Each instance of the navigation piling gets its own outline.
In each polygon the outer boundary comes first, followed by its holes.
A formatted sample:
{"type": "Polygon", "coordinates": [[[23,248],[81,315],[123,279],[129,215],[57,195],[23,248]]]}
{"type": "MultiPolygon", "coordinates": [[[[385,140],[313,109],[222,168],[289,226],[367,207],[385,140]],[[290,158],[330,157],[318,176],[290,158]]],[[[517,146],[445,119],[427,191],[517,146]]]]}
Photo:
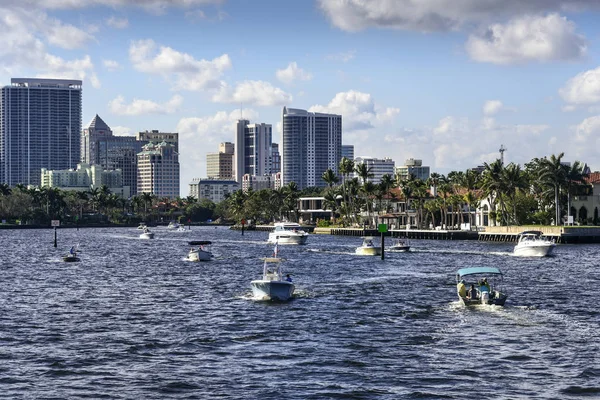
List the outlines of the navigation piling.
{"type": "Polygon", "coordinates": [[[54,246],[56,249],[57,245],[57,228],[55,225],[54,230],[54,246]]]}

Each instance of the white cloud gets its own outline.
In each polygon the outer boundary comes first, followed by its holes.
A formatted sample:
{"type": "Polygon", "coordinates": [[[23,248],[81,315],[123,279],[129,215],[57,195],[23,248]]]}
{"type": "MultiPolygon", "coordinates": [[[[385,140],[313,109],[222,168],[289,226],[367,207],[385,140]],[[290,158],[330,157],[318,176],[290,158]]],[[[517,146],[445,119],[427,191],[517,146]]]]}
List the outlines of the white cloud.
{"type": "Polygon", "coordinates": [[[331,54],[328,54],[325,58],[330,61],[338,61],[346,63],[347,62],[355,58],[356,54],[356,50],[350,50],[346,52],[335,53],[331,54]]]}
{"type": "Polygon", "coordinates": [[[568,103],[575,105],[592,104],[600,102],[600,67],[583,72],[568,80],[564,87],[559,90],[560,96],[568,103]]]}
{"type": "Polygon", "coordinates": [[[520,63],[532,61],[572,60],[581,58],[586,54],[587,46],[584,38],[576,33],[574,24],[558,14],[551,14],[544,17],[530,16],[518,17],[505,24],[494,24],[490,26],[483,33],[471,35],[466,45],[466,49],[472,59],[481,62],[486,62],[498,64],[505,64],[520,63]]]}
{"type": "Polygon", "coordinates": [[[204,60],[198,60],[189,54],[180,52],[166,46],[157,46],[152,39],[132,41],[129,50],[129,57],[135,69],[146,73],[162,75],[166,79],[174,79],[174,85],[173,89],[178,90],[200,91],[210,88],[219,88],[222,84],[220,79],[224,72],[233,66],[229,57],[226,53],[210,61],[204,60]]]}
{"type": "Polygon", "coordinates": [[[129,22],[127,18],[119,18],[115,16],[112,16],[106,20],[106,24],[113,28],[118,29],[124,29],[128,27],[129,26],[129,22]]]}
{"type": "Polygon", "coordinates": [[[103,64],[105,68],[109,71],[115,71],[121,68],[120,64],[117,61],[113,60],[103,60],[103,64]]]}
{"type": "Polygon", "coordinates": [[[131,128],[123,126],[111,126],[111,129],[114,135],[121,136],[135,136],[135,134],[132,130],[131,128]]]}
{"type": "Polygon", "coordinates": [[[503,103],[501,101],[497,100],[489,100],[484,104],[483,109],[484,114],[489,116],[495,114],[500,111],[503,107],[503,103]]]}
{"type": "Polygon", "coordinates": [[[596,115],[585,119],[578,125],[572,128],[575,133],[575,141],[584,143],[588,142],[592,135],[596,139],[600,138],[600,115],[596,115]]]}
{"type": "Polygon", "coordinates": [[[424,32],[457,30],[466,25],[490,22],[498,18],[508,19],[522,15],[566,11],[579,11],[592,8],[598,8],[598,1],[576,0],[459,0],[352,0],[317,0],[321,9],[334,26],[347,31],[357,31],[372,27],[377,28],[411,30],[424,32]]]}
{"type": "Polygon", "coordinates": [[[183,98],[179,95],[175,95],[168,101],[166,103],[160,104],[150,100],[137,99],[133,99],[132,103],[126,104],[123,96],[119,96],[108,103],[109,109],[114,115],[137,116],[147,114],[170,114],[176,112],[183,102],[183,98]]]}
{"type": "Polygon", "coordinates": [[[231,103],[239,103],[260,106],[269,106],[289,104],[292,100],[292,96],[281,89],[273,86],[271,83],[263,81],[247,80],[236,84],[234,89],[225,84],[221,87],[219,91],[213,95],[212,100],[216,102],[231,103]]]}
{"type": "Polygon", "coordinates": [[[337,93],[327,106],[317,105],[310,107],[309,111],[339,114],[343,116],[343,126],[344,132],[356,130],[368,130],[394,119],[399,112],[399,108],[383,107],[377,105],[370,94],[351,90],[350,91],[337,93]]]}
{"type": "MultiPolygon", "coordinates": [[[[176,130],[179,132],[181,142],[185,142],[186,146],[180,150],[180,163],[187,167],[181,169],[181,181],[187,184],[194,178],[201,178],[206,176],[206,153],[217,152],[219,143],[227,141],[231,142],[235,142],[235,135],[236,123],[240,116],[239,110],[234,110],[230,112],[220,111],[213,115],[200,117],[193,117],[183,118],[178,122],[176,130]]],[[[243,117],[252,121],[257,120],[259,116],[257,112],[252,109],[243,109],[243,117]]]]}
{"type": "Polygon", "coordinates": [[[286,84],[290,84],[298,80],[307,81],[312,79],[312,74],[303,70],[302,68],[299,68],[296,62],[292,62],[284,69],[280,69],[276,71],[276,75],[277,79],[286,84]]]}

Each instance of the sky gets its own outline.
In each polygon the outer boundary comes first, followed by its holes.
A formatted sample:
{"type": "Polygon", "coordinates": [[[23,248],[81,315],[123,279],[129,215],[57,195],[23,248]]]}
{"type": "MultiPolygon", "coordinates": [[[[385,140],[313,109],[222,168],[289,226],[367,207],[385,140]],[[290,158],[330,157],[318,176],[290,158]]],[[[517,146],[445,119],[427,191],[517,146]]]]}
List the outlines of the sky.
{"type": "Polygon", "coordinates": [[[99,0],[0,0],[0,84],[10,84],[10,78],[23,77],[83,79],[83,128],[98,114],[120,136],[153,129],[180,133],[181,195],[188,196],[190,180],[206,175],[206,153],[217,152],[219,142],[234,141],[235,123],[240,117],[274,125],[274,142],[280,142],[282,106],[343,115],[343,143],[355,145],[355,156],[390,157],[400,166],[409,158],[421,159],[437,173],[464,170],[498,158],[500,145],[506,146],[505,162],[525,163],[534,158],[565,152],[564,161],[585,161],[593,171],[600,169],[600,0],[99,0]]]}

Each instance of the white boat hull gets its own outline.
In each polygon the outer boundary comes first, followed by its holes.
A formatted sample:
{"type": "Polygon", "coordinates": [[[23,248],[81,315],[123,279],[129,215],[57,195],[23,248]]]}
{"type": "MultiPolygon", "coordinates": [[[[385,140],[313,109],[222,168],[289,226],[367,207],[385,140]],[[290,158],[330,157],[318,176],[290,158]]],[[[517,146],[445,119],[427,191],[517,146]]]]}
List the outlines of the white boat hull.
{"type": "Polygon", "coordinates": [[[212,257],[212,253],[205,251],[193,251],[195,252],[190,252],[188,255],[188,260],[196,262],[201,261],[210,261],[212,257]]]}
{"type": "Polygon", "coordinates": [[[308,236],[309,235],[305,233],[301,234],[296,234],[289,232],[275,233],[277,232],[271,232],[269,235],[268,242],[275,244],[275,243],[280,244],[293,244],[300,245],[305,244],[308,236]]]}
{"type": "Polygon", "coordinates": [[[154,233],[143,233],[140,235],[140,239],[154,239],[154,233]]]}
{"type": "Polygon", "coordinates": [[[397,252],[406,252],[410,251],[410,246],[391,246],[388,251],[397,252]]]}
{"type": "Polygon", "coordinates": [[[363,246],[356,248],[355,253],[358,255],[363,255],[374,256],[381,255],[381,248],[377,247],[361,247],[363,246]]]}
{"type": "Polygon", "coordinates": [[[285,301],[290,299],[293,295],[295,289],[295,285],[292,282],[282,281],[254,280],[251,284],[254,299],[259,300],[274,300],[285,301]]]}
{"type": "Polygon", "coordinates": [[[541,244],[537,244],[524,246],[519,245],[515,246],[514,251],[514,256],[533,257],[542,257],[550,255],[556,245],[553,243],[549,243],[545,244],[539,243],[541,244]]]}

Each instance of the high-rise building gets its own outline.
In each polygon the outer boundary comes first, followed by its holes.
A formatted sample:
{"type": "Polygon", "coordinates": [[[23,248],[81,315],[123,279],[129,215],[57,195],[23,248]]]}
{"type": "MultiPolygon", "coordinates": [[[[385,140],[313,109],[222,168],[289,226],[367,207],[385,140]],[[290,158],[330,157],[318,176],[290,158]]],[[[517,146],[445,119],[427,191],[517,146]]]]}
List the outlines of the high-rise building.
{"type": "Polygon", "coordinates": [[[350,160],[354,160],[354,145],[342,145],[342,158],[346,158],[350,160]]]}
{"type": "Polygon", "coordinates": [[[163,142],[169,143],[173,145],[175,152],[179,153],[178,142],[178,133],[161,132],[158,130],[150,130],[152,131],[145,130],[147,131],[137,133],[136,137],[138,141],[142,141],[158,143],[163,142]]]}
{"type": "Polygon", "coordinates": [[[230,180],[211,180],[194,178],[189,185],[189,195],[197,199],[208,199],[216,203],[218,203],[222,201],[234,192],[240,189],[240,185],[238,182],[230,180]]]}
{"type": "Polygon", "coordinates": [[[271,174],[275,174],[281,172],[281,156],[279,150],[279,145],[276,143],[272,143],[271,150],[270,164],[271,166],[271,174]]]}
{"type": "Polygon", "coordinates": [[[404,180],[408,179],[411,175],[415,178],[423,180],[428,180],[430,173],[430,166],[422,166],[422,160],[410,158],[405,161],[405,165],[400,167],[396,167],[396,173],[399,180],[404,180]]]}
{"type": "Polygon", "coordinates": [[[0,99],[0,182],[13,186],[17,184],[40,185],[41,168],[60,170],[75,168],[80,161],[81,146],[80,141],[82,110],[82,81],[78,80],[13,78],[10,86],[3,87],[0,99]]]}
{"type": "Polygon", "coordinates": [[[142,140],[138,140],[132,136],[114,136],[110,127],[97,115],[96,115],[82,133],[81,162],[92,165],[99,165],[106,170],[113,170],[120,169],[122,172],[123,186],[129,186],[132,194],[137,194],[137,154],[142,151],[142,146],[148,143],[148,141],[142,140]]]}
{"type": "Polygon", "coordinates": [[[219,144],[219,153],[232,154],[232,156],[235,152],[235,147],[233,143],[229,142],[223,142],[219,144]]]}
{"type": "Polygon", "coordinates": [[[234,155],[230,153],[224,153],[220,152],[218,153],[209,153],[206,155],[207,165],[207,179],[233,180],[233,165],[234,155]]]}
{"type": "Polygon", "coordinates": [[[236,129],[235,156],[235,174],[237,182],[241,183],[243,175],[247,174],[255,176],[271,175],[270,164],[272,137],[272,125],[263,123],[250,124],[249,120],[239,120],[236,129]]]}
{"type": "MultiPolygon", "coordinates": [[[[366,180],[373,183],[380,183],[381,179],[383,175],[387,174],[394,178],[395,176],[395,162],[389,158],[380,159],[372,157],[356,157],[355,160],[355,164],[366,164],[372,175],[374,176],[366,180]]],[[[354,177],[359,177],[355,171],[354,177]]]]}
{"type": "Polygon", "coordinates": [[[157,144],[150,142],[142,147],[142,152],[138,153],[138,182],[137,193],[151,193],[158,197],[165,197],[174,198],[180,195],[180,167],[178,158],[178,154],[173,144],[163,141],[157,144]]]}
{"type": "Polygon", "coordinates": [[[342,115],[307,112],[306,110],[288,108],[283,107],[283,116],[282,155],[282,182],[285,186],[290,182],[295,182],[300,189],[313,186],[325,187],[326,183],[321,179],[323,173],[330,167],[337,176],[339,163],[341,159],[342,133],[342,115]]]}

